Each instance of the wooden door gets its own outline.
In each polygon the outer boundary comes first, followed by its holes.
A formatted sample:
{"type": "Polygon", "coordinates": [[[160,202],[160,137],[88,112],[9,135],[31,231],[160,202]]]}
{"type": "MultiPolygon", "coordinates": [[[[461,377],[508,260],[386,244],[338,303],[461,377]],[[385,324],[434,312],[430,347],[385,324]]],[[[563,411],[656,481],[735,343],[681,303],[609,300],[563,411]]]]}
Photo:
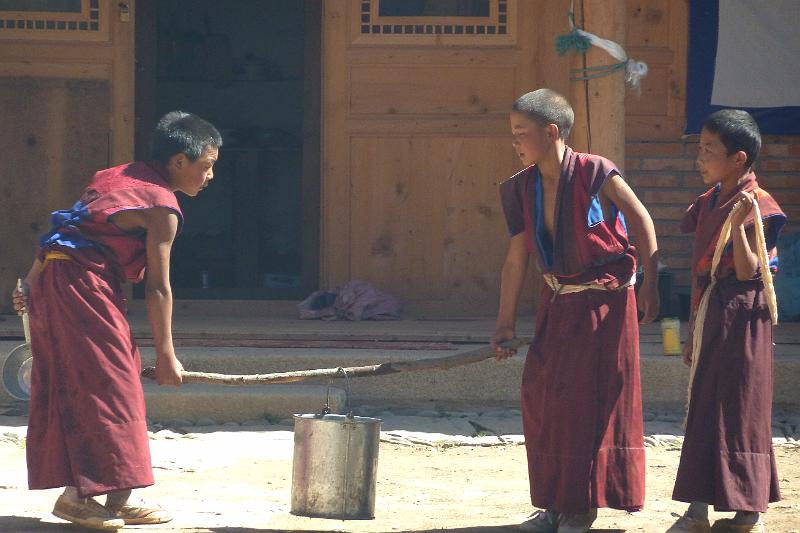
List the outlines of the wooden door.
{"type": "MultiPolygon", "coordinates": [[[[0,210],[8,216],[0,228],[0,293],[9,295],[17,277],[24,275],[32,263],[39,235],[47,230],[50,211],[70,207],[95,170],[130,160],[133,154],[133,19],[134,1],[108,2],[97,0],[54,1],[51,11],[18,11],[0,10],[0,103],[3,119],[0,123],[0,141],[5,150],[0,162],[1,193],[0,210]]],[[[3,298],[3,312],[10,312],[9,298],[3,298]]],[[[36,7],[43,10],[47,2],[37,2],[36,7]]]]}
{"type": "MultiPolygon", "coordinates": [[[[500,269],[509,240],[498,196],[498,183],[521,168],[510,145],[509,109],[517,96],[545,85],[568,94],[571,57],[558,58],[553,45],[553,31],[566,32],[569,1],[535,2],[508,0],[488,0],[488,17],[392,17],[381,11],[381,0],[333,0],[324,2],[323,37],[322,286],[332,287],[352,279],[365,279],[404,299],[416,314],[456,315],[492,313],[497,307],[500,269]]],[[[536,277],[527,283],[527,311],[538,286],[536,277]]]]}
{"type": "Polygon", "coordinates": [[[626,4],[627,38],[627,49],[630,56],[646,62],[649,68],[647,76],[642,84],[641,94],[628,93],[626,101],[626,138],[631,141],[660,141],[679,140],[684,131],[687,72],[688,22],[689,7],[688,0],[628,0],[626,4]]]}

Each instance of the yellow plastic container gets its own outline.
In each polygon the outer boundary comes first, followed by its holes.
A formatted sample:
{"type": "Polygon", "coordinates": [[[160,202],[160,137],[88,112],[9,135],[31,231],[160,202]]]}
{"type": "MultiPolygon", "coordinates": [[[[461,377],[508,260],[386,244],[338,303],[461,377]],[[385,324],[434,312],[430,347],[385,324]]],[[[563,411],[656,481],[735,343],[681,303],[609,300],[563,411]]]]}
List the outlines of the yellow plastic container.
{"type": "Polygon", "coordinates": [[[664,355],[681,355],[682,353],[680,338],[680,321],[676,318],[662,318],[661,322],[662,342],[664,355]]]}

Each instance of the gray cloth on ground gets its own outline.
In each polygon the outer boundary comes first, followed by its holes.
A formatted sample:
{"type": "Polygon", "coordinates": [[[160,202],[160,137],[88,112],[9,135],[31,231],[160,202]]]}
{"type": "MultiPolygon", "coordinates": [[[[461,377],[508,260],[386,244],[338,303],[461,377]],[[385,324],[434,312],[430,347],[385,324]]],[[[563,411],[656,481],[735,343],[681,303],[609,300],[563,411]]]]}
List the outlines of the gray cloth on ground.
{"type": "Polygon", "coordinates": [[[354,280],[331,291],[315,291],[298,305],[299,319],[349,320],[353,321],[368,320],[395,320],[401,318],[402,304],[398,298],[381,292],[368,282],[361,280],[354,280]]]}

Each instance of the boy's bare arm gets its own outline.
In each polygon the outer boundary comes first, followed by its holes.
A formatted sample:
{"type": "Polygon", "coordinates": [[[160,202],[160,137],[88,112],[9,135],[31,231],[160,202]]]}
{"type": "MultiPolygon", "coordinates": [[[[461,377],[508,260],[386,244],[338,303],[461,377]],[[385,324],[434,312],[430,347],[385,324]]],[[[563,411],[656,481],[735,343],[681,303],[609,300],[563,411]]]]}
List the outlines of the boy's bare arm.
{"type": "Polygon", "coordinates": [[[146,244],[147,261],[145,295],[146,305],[153,336],[156,353],[156,381],[162,385],[179,385],[181,381],[181,373],[182,367],[175,354],[172,336],[172,294],[169,279],[169,269],[171,248],[178,229],[178,217],[173,211],[166,208],[153,208],[141,211],[143,225],[147,231],[146,244]]]}
{"type": "Polygon", "coordinates": [[[644,206],[620,175],[616,174],[605,180],[600,193],[621,211],[635,236],[640,258],[644,271],[644,280],[643,285],[639,290],[637,299],[639,307],[644,313],[642,323],[652,322],[658,314],[659,308],[659,298],[657,288],[658,249],[654,225],[652,219],[644,206]]]}
{"type": "Polygon", "coordinates": [[[511,238],[506,258],[501,273],[500,300],[495,332],[492,336],[491,343],[495,348],[497,358],[502,359],[513,355],[517,350],[498,347],[500,343],[514,338],[518,303],[529,262],[529,254],[525,242],[525,233],[520,233],[511,238]]]}
{"type": "MultiPolygon", "coordinates": [[[[752,279],[758,267],[758,260],[754,226],[745,229],[744,222],[753,208],[753,198],[751,194],[744,192],[740,192],[738,201],[734,206],[731,216],[731,237],[733,248],[734,265],[737,279],[743,281],[752,279]]],[[[768,269],[768,264],[763,267],[768,269]]]]}

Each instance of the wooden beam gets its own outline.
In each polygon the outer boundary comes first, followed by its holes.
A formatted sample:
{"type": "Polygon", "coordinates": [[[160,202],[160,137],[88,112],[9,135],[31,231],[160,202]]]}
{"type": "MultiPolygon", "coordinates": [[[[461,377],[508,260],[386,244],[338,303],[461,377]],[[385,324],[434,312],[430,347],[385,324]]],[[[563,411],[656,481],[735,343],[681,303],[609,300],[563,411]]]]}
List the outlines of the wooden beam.
{"type": "Polygon", "coordinates": [[[322,63],[321,67],[323,104],[322,108],[321,167],[320,213],[321,221],[321,232],[320,283],[322,287],[334,287],[350,280],[350,238],[351,186],[349,174],[350,158],[349,137],[343,133],[346,124],[349,105],[349,64],[343,59],[349,57],[349,39],[348,22],[349,2],[342,0],[328,0],[322,3],[322,63]]]}
{"type": "Polygon", "coordinates": [[[113,59],[111,85],[112,102],[111,117],[111,130],[110,165],[118,165],[131,161],[134,156],[134,119],[135,85],[134,66],[135,4],[134,0],[127,1],[131,16],[125,21],[120,20],[119,12],[123,3],[119,5],[111,4],[108,19],[112,30],[113,50],[113,59]]]}
{"type": "Polygon", "coordinates": [[[81,63],[26,61],[6,61],[0,60],[0,77],[27,78],[42,78],[96,80],[107,80],[111,69],[109,64],[93,63],[81,63]]]}

